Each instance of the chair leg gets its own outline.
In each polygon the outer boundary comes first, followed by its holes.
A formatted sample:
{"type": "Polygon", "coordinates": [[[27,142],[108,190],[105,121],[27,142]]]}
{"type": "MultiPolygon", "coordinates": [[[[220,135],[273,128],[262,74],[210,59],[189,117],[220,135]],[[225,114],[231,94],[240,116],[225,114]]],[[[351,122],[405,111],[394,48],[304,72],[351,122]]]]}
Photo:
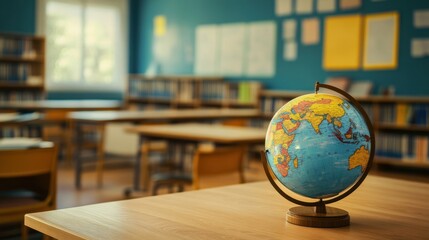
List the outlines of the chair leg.
{"type": "Polygon", "coordinates": [[[157,194],[158,190],[160,186],[158,183],[153,183],[152,190],[152,196],[158,195],[157,194]]]}
{"type": "Polygon", "coordinates": [[[21,239],[23,240],[27,240],[28,238],[28,227],[23,224],[22,223],[21,232],[21,239]]]}
{"type": "Polygon", "coordinates": [[[99,141],[97,149],[97,162],[96,166],[97,178],[97,184],[99,188],[101,188],[103,184],[103,178],[104,158],[104,147],[105,135],[104,137],[105,130],[105,126],[103,125],[98,127],[97,132],[99,135],[99,141]]]}
{"type": "Polygon", "coordinates": [[[169,184],[168,189],[169,193],[173,193],[174,191],[174,186],[171,184],[169,184]]]}

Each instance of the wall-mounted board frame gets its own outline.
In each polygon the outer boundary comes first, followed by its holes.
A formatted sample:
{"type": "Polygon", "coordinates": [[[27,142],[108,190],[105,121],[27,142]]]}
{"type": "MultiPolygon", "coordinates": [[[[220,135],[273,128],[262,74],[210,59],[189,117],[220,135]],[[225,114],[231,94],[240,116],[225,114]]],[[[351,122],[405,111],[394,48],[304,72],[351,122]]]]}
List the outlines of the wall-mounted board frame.
{"type": "Polygon", "coordinates": [[[364,50],[363,57],[363,70],[376,70],[395,69],[398,63],[399,21],[399,14],[396,12],[388,12],[386,13],[369,14],[365,16],[364,50]]]}

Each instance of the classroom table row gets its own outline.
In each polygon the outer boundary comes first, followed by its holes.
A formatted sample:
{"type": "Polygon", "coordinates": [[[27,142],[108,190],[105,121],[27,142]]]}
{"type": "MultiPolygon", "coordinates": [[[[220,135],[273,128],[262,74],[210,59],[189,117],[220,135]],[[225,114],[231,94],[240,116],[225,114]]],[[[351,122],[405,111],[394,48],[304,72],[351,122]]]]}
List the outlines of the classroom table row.
{"type": "MultiPolygon", "coordinates": [[[[249,119],[261,117],[259,110],[253,109],[177,109],[136,111],[118,110],[120,105],[115,105],[114,102],[108,101],[103,104],[103,101],[92,101],[81,102],[73,107],[72,101],[53,101],[43,104],[29,104],[14,105],[15,108],[27,112],[31,110],[40,110],[40,112],[23,114],[13,118],[0,120],[0,127],[13,126],[23,126],[37,130],[37,135],[42,136],[41,130],[44,126],[58,124],[63,130],[65,155],[61,157],[75,164],[75,186],[79,189],[82,185],[81,179],[85,160],[80,156],[85,144],[84,133],[88,128],[96,135],[96,139],[93,143],[96,155],[97,184],[102,187],[102,176],[105,159],[105,149],[106,125],[113,123],[130,123],[136,126],[146,125],[151,127],[139,127],[128,129],[128,132],[139,135],[140,139],[139,145],[154,138],[167,140],[175,143],[179,142],[196,144],[203,141],[210,141],[216,144],[227,145],[240,145],[254,143],[263,143],[266,131],[247,127],[210,126],[198,125],[190,125],[186,128],[172,124],[188,122],[203,122],[207,124],[230,119],[249,119]],[[51,114],[56,110],[63,114],[59,115],[51,114]],[[117,110],[103,110],[112,108],[117,110]],[[153,125],[163,123],[159,126],[153,125]],[[52,119],[53,115],[57,117],[52,119]],[[165,134],[161,136],[156,134],[165,134]],[[188,131],[180,131],[186,129],[188,131]]],[[[137,149],[135,164],[135,175],[132,190],[141,190],[142,176],[146,174],[146,162],[141,163],[141,148],[137,149]]]]}

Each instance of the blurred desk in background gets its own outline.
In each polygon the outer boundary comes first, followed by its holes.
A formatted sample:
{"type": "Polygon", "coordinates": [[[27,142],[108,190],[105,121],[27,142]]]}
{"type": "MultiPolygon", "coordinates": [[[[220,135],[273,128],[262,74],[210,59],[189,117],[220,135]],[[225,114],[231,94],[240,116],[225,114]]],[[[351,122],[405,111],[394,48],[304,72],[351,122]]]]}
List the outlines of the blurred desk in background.
{"type": "MultiPolygon", "coordinates": [[[[145,141],[160,140],[168,140],[169,142],[182,148],[184,144],[196,144],[204,142],[209,142],[218,145],[237,145],[247,147],[252,144],[263,144],[265,139],[266,131],[265,129],[246,127],[230,126],[207,124],[193,123],[183,124],[169,124],[154,126],[138,126],[127,129],[128,132],[135,133],[140,136],[140,144],[144,144],[145,141]]],[[[136,160],[134,182],[133,190],[138,191],[140,190],[140,183],[143,182],[144,187],[143,191],[147,189],[148,179],[148,156],[142,156],[142,154],[148,155],[140,151],[138,152],[136,160]],[[145,177],[146,181],[143,181],[143,177],[145,177]]],[[[126,191],[127,196],[130,191],[126,191]]],[[[183,150],[179,151],[183,154],[183,150]]],[[[184,156],[178,156],[182,158],[184,156]]]]}
{"type": "Polygon", "coordinates": [[[117,111],[73,112],[69,113],[68,117],[71,121],[73,131],[76,137],[75,142],[76,151],[74,151],[76,155],[75,159],[76,173],[75,186],[80,189],[81,183],[82,161],[79,156],[82,146],[84,142],[82,130],[87,126],[93,126],[97,129],[98,135],[96,144],[97,154],[97,178],[99,186],[102,184],[102,170],[104,162],[104,155],[105,131],[107,123],[122,123],[143,124],[148,123],[152,124],[185,122],[196,121],[202,121],[211,122],[216,120],[239,119],[248,119],[261,117],[260,111],[256,109],[175,109],[167,110],[156,110],[134,111],[117,111]]]}
{"type": "Polygon", "coordinates": [[[72,134],[69,120],[67,116],[69,112],[74,111],[120,110],[123,106],[122,102],[114,100],[41,100],[39,101],[18,101],[0,102],[0,114],[5,118],[11,119],[2,121],[0,116],[0,137],[14,137],[14,135],[18,137],[39,137],[56,143],[59,147],[60,156],[65,155],[65,158],[71,161],[71,145],[72,134]]]}

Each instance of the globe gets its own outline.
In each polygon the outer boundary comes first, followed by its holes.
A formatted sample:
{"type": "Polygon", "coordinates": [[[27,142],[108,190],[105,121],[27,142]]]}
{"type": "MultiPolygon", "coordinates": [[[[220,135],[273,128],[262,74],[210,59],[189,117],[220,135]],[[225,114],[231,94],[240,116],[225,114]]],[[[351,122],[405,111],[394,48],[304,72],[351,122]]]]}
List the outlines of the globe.
{"type": "Polygon", "coordinates": [[[342,90],[335,87],[317,82],[315,86],[315,93],[297,97],[288,102],[277,111],[271,120],[267,130],[265,142],[265,150],[261,154],[264,170],[270,182],[277,192],[286,199],[301,206],[290,208],[286,216],[287,222],[298,225],[310,227],[342,227],[350,224],[350,218],[348,212],[338,208],[325,206],[342,199],[356,190],[366,177],[373,162],[375,141],[371,122],[361,105],[350,95],[342,90]],[[280,185],[284,186],[288,190],[309,199],[318,199],[318,201],[310,200],[301,200],[287,193],[280,185]],[[331,90],[335,95],[318,92],[320,87],[331,90]]]}
{"type": "Polygon", "coordinates": [[[369,163],[371,147],[370,131],[360,112],[347,100],[334,95],[318,93],[301,96],[289,101],[276,112],[271,121],[267,131],[265,144],[267,161],[276,178],[288,189],[305,197],[319,199],[334,197],[354,184],[363,174],[369,163]]]}

